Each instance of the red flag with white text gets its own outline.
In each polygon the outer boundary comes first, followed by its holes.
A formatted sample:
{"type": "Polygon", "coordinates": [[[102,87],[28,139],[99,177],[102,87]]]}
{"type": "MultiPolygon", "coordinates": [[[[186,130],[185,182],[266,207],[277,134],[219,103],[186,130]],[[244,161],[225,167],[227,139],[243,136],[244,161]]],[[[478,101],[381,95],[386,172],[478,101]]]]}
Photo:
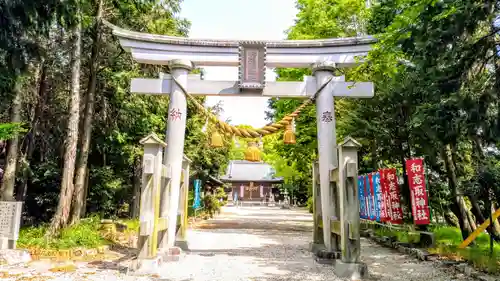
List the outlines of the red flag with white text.
{"type": "Polygon", "coordinates": [[[425,178],[424,165],[423,158],[407,159],[406,162],[406,173],[407,173],[410,190],[412,205],[412,213],[415,225],[426,225],[430,223],[430,211],[428,205],[428,198],[426,190],[425,182],[425,178]]]}
{"type": "Polygon", "coordinates": [[[390,204],[389,191],[387,179],[387,169],[381,169],[379,170],[380,176],[380,184],[382,192],[382,197],[380,209],[381,209],[381,222],[386,222],[391,220],[391,215],[392,213],[390,209],[390,204]]]}
{"type": "Polygon", "coordinates": [[[400,197],[400,193],[396,170],[395,168],[391,168],[386,170],[386,176],[389,196],[390,210],[390,215],[391,215],[390,219],[391,223],[396,224],[403,224],[403,214],[401,206],[400,197]]]}

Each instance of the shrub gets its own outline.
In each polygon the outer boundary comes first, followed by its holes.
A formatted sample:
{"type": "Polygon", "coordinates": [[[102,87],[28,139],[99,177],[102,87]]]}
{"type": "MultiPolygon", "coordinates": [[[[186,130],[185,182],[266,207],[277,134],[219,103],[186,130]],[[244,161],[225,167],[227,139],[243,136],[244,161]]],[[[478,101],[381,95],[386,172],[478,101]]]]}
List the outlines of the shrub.
{"type": "Polygon", "coordinates": [[[99,217],[91,217],[81,221],[79,224],[63,229],[59,236],[51,239],[46,239],[45,234],[49,225],[44,225],[36,227],[32,227],[22,228],[20,231],[17,243],[18,248],[24,248],[31,249],[35,248],[42,249],[67,249],[79,247],[88,248],[95,248],[107,244],[107,240],[101,236],[99,229],[100,227],[100,221],[99,217]]]}
{"type": "Polygon", "coordinates": [[[221,199],[222,199],[222,202],[218,205],[224,206],[227,202],[228,197],[223,187],[217,187],[215,191],[215,196],[218,200],[221,199]]]}
{"type": "Polygon", "coordinates": [[[139,232],[139,229],[140,223],[139,219],[128,219],[126,220],[122,220],[121,222],[125,224],[127,226],[127,230],[130,232],[139,232]]]}
{"type": "Polygon", "coordinates": [[[434,233],[436,241],[441,244],[456,245],[460,244],[463,241],[462,236],[460,229],[459,229],[455,227],[439,227],[433,230],[434,233]]]}
{"type": "Polygon", "coordinates": [[[307,200],[306,204],[307,210],[308,208],[309,213],[313,213],[314,212],[313,209],[313,198],[311,197],[310,196],[307,200]]]}
{"type": "Polygon", "coordinates": [[[217,197],[211,194],[209,194],[203,197],[204,205],[204,211],[206,211],[210,217],[213,217],[216,213],[220,212],[220,207],[221,209],[220,203],[217,197]]]}

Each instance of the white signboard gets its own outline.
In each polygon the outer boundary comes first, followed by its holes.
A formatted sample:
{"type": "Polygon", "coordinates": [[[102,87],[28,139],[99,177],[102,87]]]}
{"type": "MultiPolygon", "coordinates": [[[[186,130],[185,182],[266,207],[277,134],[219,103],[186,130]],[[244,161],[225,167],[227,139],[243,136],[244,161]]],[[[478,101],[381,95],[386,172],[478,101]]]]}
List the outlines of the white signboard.
{"type": "Polygon", "coordinates": [[[22,212],[22,202],[4,201],[0,201],[0,238],[7,238],[10,240],[17,240],[18,238],[21,218],[22,212]]]}

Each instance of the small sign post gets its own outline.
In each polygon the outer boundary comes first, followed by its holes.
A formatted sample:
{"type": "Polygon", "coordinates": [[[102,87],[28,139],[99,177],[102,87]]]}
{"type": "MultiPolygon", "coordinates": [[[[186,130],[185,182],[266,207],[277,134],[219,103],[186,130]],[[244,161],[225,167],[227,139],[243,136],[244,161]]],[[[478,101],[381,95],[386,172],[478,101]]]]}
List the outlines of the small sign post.
{"type": "Polygon", "coordinates": [[[22,212],[22,206],[23,202],[15,201],[0,201],[0,237],[2,242],[0,248],[1,249],[16,249],[16,242],[18,238],[19,234],[20,225],[22,212]]]}

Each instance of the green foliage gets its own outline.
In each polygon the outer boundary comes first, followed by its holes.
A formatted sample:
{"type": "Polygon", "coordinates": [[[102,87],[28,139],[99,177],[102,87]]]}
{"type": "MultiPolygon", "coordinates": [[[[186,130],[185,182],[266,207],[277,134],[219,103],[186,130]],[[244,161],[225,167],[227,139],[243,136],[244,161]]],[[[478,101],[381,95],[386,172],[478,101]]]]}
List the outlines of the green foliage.
{"type": "MultiPolygon", "coordinates": [[[[0,55],[4,58],[0,64],[3,79],[10,79],[13,83],[18,78],[21,72],[27,70],[28,62],[34,57],[38,57],[41,51],[39,46],[36,41],[34,36],[26,36],[33,32],[37,32],[44,35],[48,33],[50,27],[56,19],[61,23],[71,25],[74,21],[74,16],[71,12],[75,4],[74,1],[67,1],[63,4],[61,0],[46,0],[42,1],[4,1],[0,2],[0,11],[2,11],[2,31],[0,34],[0,55]]],[[[8,94],[12,89],[6,89],[8,94]]],[[[11,87],[14,85],[9,83],[11,87]]]]}
{"type": "Polygon", "coordinates": [[[220,212],[221,206],[219,199],[216,195],[208,194],[202,198],[204,206],[203,211],[207,212],[210,218],[214,216],[216,214],[220,212]]]}
{"type": "MultiPolygon", "coordinates": [[[[498,24],[496,20],[499,8],[486,1],[439,1],[387,0],[379,1],[368,11],[346,1],[298,1],[299,13],[295,26],[290,29],[289,38],[313,38],[351,36],[357,31],[366,31],[379,39],[366,59],[359,67],[345,71],[346,79],[357,81],[373,81],[375,85],[375,95],[373,99],[359,100],[336,100],[337,128],[338,140],[350,135],[362,143],[360,173],[368,172],[391,165],[398,168],[400,174],[404,174],[404,160],[413,157],[425,157],[427,184],[431,207],[438,212],[437,216],[442,216],[451,210],[459,219],[466,235],[467,218],[460,213],[459,209],[471,209],[456,200],[458,194],[466,193],[470,202],[475,201],[483,216],[488,217],[490,190],[494,193],[494,201],[500,202],[497,146],[499,142],[500,122],[498,95],[500,88],[500,59],[498,55],[498,24]],[[345,4],[354,6],[344,15],[340,15],[335,11],[345,4]],[[355,16],[355,24],[348,23],[355,16]],[[354,26],[364,27],[355,31],[354,26]]],[[[278,70],[280,77],[298,80],[306,72],[295,70],[278,70]]],[[[409,190],[407,179],[403,176],[404,182],[401,188],[405,209],[410,211],[409,190]]],[[[271,106],[281,113],[285,100],[272,101],[271,106]]]]}
{"type": "MultiPolygon", "coordinates": [[[[357,0],[298,0],[297,5],[299,11],[295,25],[288,30],[288,39],[316,39],[355,36],[358,32],[363,32],[367,13],[365,7],[365,1],[357,0]]],[[[303,110],[296,120],[296,145],[286,145],[281,141],[283,134],[277,134],[277,139],[267,144],[268,150],[273,151],[267,160],[276,170],[278,176],[283,176],[287,185],[292,187],[299,201],[305,202],[311,194],[311,187],[312,163],[317,157],[317,143],[316,112],[315,107],[311,106],[303,110]]],[[[280,120],[283,116],[292,112],[301,104],[301,100],[279,99],[270,99],[269,104],[270,112],[267,113],[269,120],[280,120]]],[[[277,69],[278,81],[302,81],[304,75],[311,75],[310,70],[296,69],[277,69]]],[[[337,116],[342,111],[343,101],[336,101],[337,116]]]]}
{"type": "Polygon", "coordinates": [[[227,201],[228,197],[223,187],[217,187],[214,194],[215,198],[224,200],[222,202],[223,206],[227,201]]]}
{"type": "Polygon", "coordinates": [[[461,233],[459,229],[452,227],[440,227],[435,229],[434,228],[433,233],[435,234],[436,242],[437,240],[439,244],[440,243],[451,245],[457,245],[463,241],[461,233]]]}
{"type": "Polygon", "coordinates": [[[476,239],[473,246],[470,246],[464,249],[458,249],[458,245],[462,242],[461,230],[453,227],[440,227],[433,230],[437,243],[437,247],[432,251],[446,256],[455,257],[457,256],[472,263],[475,267],[488,272],[495,273],[500,272],[500,268],[498,262],[500,262],[500,245],[494,243],[493,252],[490,254],[490,239],[489,235],[485,233],[481,233],[476,239]]]}
{"type": "Polygon", "coordinates": [[[382,227],[378,229],[375,232],[377,236],[383,236],[390,237],[394,239],[399,242],[406,243],[413,243],[411,244],[417,243],[420,241],[420,237],[418,233],[408,231],[404,231],[391,228],[387,227],[382,227]]]}
{"type": "Polygon", "coordinates": [[[44,225],[35,227],[28,227],[20,229],[19,237],[17,244],[17,248],[36,249],[69,249],[78,247],[87,248],[95,248],[106,244],[109,242],[101,236],[99,229],[100,227],[100,217],[89,217],[78,224],[65,229],[61,233],[59,237],[48,240],[45,235],[48,225],[44,225]]]}
{"type": "Polygon", "coordinates": [[[294,26],[288,30],[288,35],[289,39],[311,39],[326,38],[349,37],[354,36],[358,33],[364,31],[364,21],[367,12],[365,6],[365,1],[355,0],[297,0],[297,7],[299,11],[294,26]]]}
{"type": "Polygon", "coordinates": [[[307,199],[306,206],[309,213],[313,213],[314,212],[313,207],[314,207],[313,204],[313,197],[310,197],[307,199]]]}
{"type": "MultiPolygon", "coordinates": [[[[437,227],[432,231],[435,235],[436,241],[441,244],[448,245],[458,245],[463,242],[462,236],[460,230],[455,227],[451,227],[445,226],[447,227],[437,227]]],[[[475,246],[484,247],[489,247],[489,243],[490,239],[489,235],[486,233],[482,233],[473,241],[478,244],[475,246]]]]}
{"type": "MultiPolygon", "coordinates": [[[[488,234],[482,233],[477,238],[474,245],[461,250],[457,246],[463,241],[460,228],[439,226],[432,228],[436,242],[436,246],[432,249],[428,249],[430,253],[434,253],[452,259],[461,259],[469,262],[476,268],[492,273],[496,273],[500,272],[500,245],[494,244],[493,252],[490,254],[490,242],[488,234]]],[[[375,229],[375,234],[380,237],[390,237],[395,239],[400,242],[407,243],[417,243],[419,239],[419,233],[406,230],[387,227],[379,226],[375,229]]]]}
{"type": "Polygon", "coordinates": [[[138,233],[139,231],[140,223],[139,219],[123,219],[125,220],[120,220],[120,223],[126,224],[127,228],[126,232],[133,233],[138,233]]]}
{"type": "MultiPolygon", "coordinates": [[[[214,130],[213,124],[209,124],[208,132],[203,132],[202,129],[206,122],[206,118],[196,108],[193,103],[188,103],[188,117],[186,133],[186,138],[184,151],[188,158],[192,159],[191,168],[191,177],[202,180],[202,182],[206,182],[209,178],[211,176],[218,178],[221,173],[223,173],[228,162],[228,158],[230,151],[230,145],[228,142],[225,147],[215,148],[210,146],[210,141],[211,131],[214,130]]],[[[218,104],[208,109],[219,116],[222,112],[222,104],[218,104]]],[[[204,98],[199,101],[203,102],[205,98],[204,98]]],[[[224,141],[229,142],[229,140],[224,141]]]]}
{"type": "Polygon", "coordinates": [[[2,123],[4,124],[0,124],[0,140],[7,140],[12,138],[16,136],[20,133],[26,132],[26,128],[25,130],[22,126],[22,124],[16,123],[2,123]]]}
{"type": "MultiPolygon", "coordinates": [[[[277,176],[283,176],[287,185],[293,187],[295,191],[294,194],[300,202],[305,202],[311,194],[312,178],[312,162],[317,158],[317,148],[315,107],[309,107],[304,110],[295,121],[296,123],[296,144],[289,145],[283,143],[283,132],[276,134],[277,138],[267,144],[269,150],[274,151],[274,156],[270,157],[269,161],[273,166],[277,172],[277,176]]],[[[272,115],[273,120],[280,120],[283,116],[292,112],[300,105],[301,101],[295,100],[270,100],[269,106],[273,111],[272,115]]]]}
{"type": "MultiPolygon", "coordinates": [[[[63,151],[68,113],[68,86],[71,82],[70,71],[71,51],[70,30],[75,21],[74,5],[72,1],[45,0],[24,2],[14,1],[0,3],[0,8],[5,14],[5,24],[1,27],[0,62],[0,97],[3,101],[12,101],[14,85],[20,85],[23,93],[21,117],[28,133],[21,140],[20,154],[24,156],[18,184],[27,183],[26,210],[30,221],[43,222],[50,220],[58,203],[63,151]]],[[[81,81],[82,93],[86,93],[91,75],[90,56],[96,33],[103,37],[98,47],[97,78],[90,150],[88,161],[89,175],[88,184],[87,211],[106,217],[123,217],[128,206],[132,205],[134,187],[140,186],[142,150],[139,140],[153,131],[164,138],[169,101],[168,96],[153,96],[130,94],[130,80],[137,77],[158,77],[158,72],[167,72],[162,66],[139,65],[120,47],[118,41],[109,28],[95,25],[98,4],[97,0],[80,1],[82,13],[82,54],[81,81]]],[[[104,18],[115,25],[137,31],[177,36],[187,36],[190,26],[189,20],[179,17],[181,1],[126,0],[122,1],[104,1],[104,18]]],[[[192,102],[188,102],[185,154],[193,161],[191,165],[191,176],[204,180],[210,176],[218,177],[226,165],[229,148],[212,149],[208,144],[208,135],[202,132],[205,119],[192,102]]],[[[0,139],[5,139],[22,132],[17,124],[3,123],[0,127],[0,139]]],[[[9,102],[0,105],[0,121],[8,121],[9,102]]],[[[222,110],[219,105],[210,109],[216,112],[222,110]]],[[[202,104],[205,98],[198,98],[202,104]]]]}
{"type": "Polygon", "coordinates": [[[89,193],[88,197],[91,207],[91,212],[95,213],[99,213],[104,217],[114,217],[118,216],[119,206],[126,202],[128,197],[128,191],[121,178],[117,177],[112,168],[113,167],[106,166],[90,171],[90,184],[92,184],[92,188],[89,193]]]}

